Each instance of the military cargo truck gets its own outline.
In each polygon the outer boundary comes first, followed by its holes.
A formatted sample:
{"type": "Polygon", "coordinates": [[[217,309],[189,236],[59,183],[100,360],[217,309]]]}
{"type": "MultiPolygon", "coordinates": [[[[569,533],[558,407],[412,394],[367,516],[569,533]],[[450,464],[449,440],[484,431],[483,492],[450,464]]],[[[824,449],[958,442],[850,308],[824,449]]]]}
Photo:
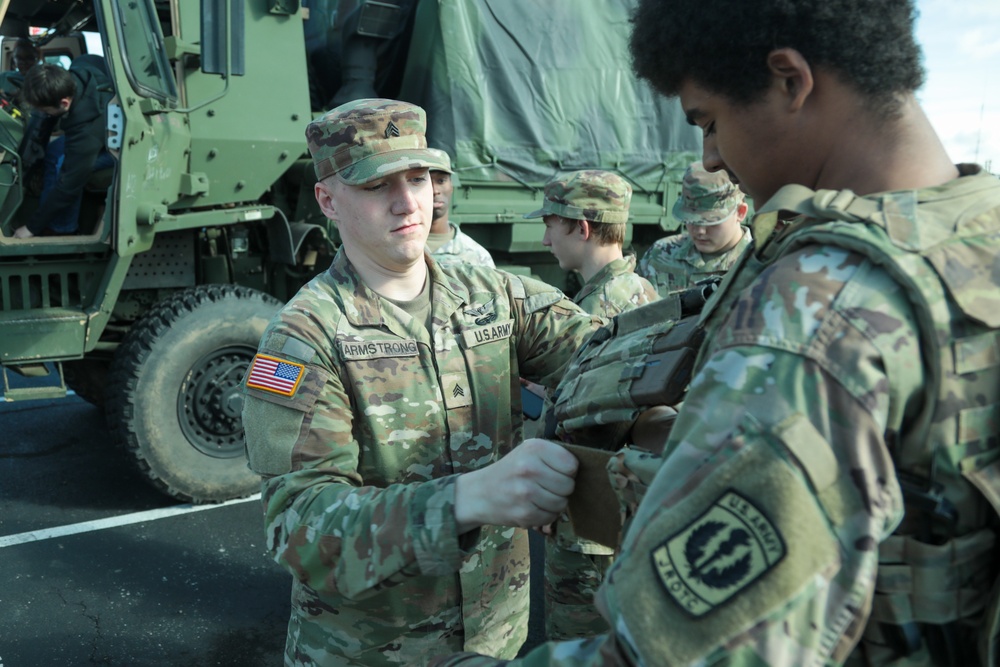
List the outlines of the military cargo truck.
{"type": "Polygon", "coordinates": [[[327,267],[338,245],[336,229],[319,213],[312,195],[314,177],[305,146],[304,127],[312,117],[340,101],[366,96],[394,97],[418,103],[428,109],[428,142],[451,153],[458,177],[452,218],[491,251],[500,267],[531,272],[566,289],[566,278],[541,244],[542,228],[520,217],[538,207],[545,182],[561,172],[590,166],[614,170],[633,182],[634,245],[641,249],[674,228],[669,213],[684,168],[695,156],[700,140],[674,104],[657,98],[631,75],[626,46],[631,0],[318,0],[308,3],[291,0],[8,0],[0,31],[7,37],[28,35],[42,45],[72,43],[82,30],[97,34],[115,87],[108,108],[107,147],[115,159],[115,168],[93,175],[81,205],[78,235],[12,238],[39,202],[29,171],[18,152],[24,133],[24,116],[0,110],[0,353],[6,401],[53,398],[74,392],[105,410],[111,432],[153,484],[178,499],[210,503],[253,493],[260,482],[244,465],[239,384],[267,321],[302,284],[327,267]],[[46,377],[26,387],[11,386],[11,374],[46,377]]]}

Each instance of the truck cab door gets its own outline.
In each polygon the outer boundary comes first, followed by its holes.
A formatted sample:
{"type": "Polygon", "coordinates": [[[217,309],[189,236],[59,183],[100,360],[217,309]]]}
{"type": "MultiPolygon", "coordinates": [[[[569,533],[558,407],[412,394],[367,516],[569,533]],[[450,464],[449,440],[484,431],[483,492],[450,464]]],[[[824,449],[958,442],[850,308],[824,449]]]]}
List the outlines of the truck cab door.
{"type": "Polygon", "coordinates": [[[114,187],[111,245],[120,256],[134,255],[151,247],[156,231],[156,223],[169,217],[169,207],[177,199],[186,170],[191,135],[183,117],[168,112],[178,104],[177,82],[164,43],[164,28],[170,30],[171,16],[158,12],[154,0],[132,0],[125,2],[102,0],[100,13],[109,68],[117,93],[108,111],[109,134],[108,147],[119,161],[114,187]]]}

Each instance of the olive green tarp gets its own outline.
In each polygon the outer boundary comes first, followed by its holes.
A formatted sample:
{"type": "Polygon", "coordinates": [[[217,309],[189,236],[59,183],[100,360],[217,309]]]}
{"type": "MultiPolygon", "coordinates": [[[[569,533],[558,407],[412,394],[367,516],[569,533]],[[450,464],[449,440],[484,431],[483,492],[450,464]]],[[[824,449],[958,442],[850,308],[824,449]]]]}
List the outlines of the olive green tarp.
{"type": "Polygon", "coordinates": [[[683,169],[701,150],[700,132],[686,123],[678,102],[655,94],[647,83],[638,81],[632,72],[628,46],[633,0],[422,0],[417,10],[412,41],[400,97],[422,105],[428,112],[428,143],[450,153],[463,183],[509,181],[538,185],[561,171],[598,167],[617,170],[636,183],[655,188],[669,170],[683,169]]]}

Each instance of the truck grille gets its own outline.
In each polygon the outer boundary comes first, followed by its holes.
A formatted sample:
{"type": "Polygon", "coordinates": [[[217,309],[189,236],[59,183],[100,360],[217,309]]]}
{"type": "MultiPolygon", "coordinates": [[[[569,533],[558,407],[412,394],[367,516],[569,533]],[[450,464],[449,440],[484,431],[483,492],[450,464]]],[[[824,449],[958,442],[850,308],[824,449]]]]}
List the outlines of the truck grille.
{"type": "Polygon", "coordinates": [[[93,303],[102,273],[98,265],[84,262],[70,262],[60,261],[57,265],[47,266],[43,264],[4,266],[0,268],[0,310],[5,312],[52,308],[85,308],[93,303]]]}

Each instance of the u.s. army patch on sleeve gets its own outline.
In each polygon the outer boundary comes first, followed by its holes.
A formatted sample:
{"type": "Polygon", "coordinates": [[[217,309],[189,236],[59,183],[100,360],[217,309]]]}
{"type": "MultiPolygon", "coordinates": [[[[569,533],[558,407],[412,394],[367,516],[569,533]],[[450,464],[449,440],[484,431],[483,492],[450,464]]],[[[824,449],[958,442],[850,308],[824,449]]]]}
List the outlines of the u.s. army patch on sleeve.
{"type": "Polygon", "coordinates": [[[665,541],[651,553],[654,569],[667,592],[681,608],[694,617],[701,617],[721,606],[776,565],[787,554],[785,541],[768,517],[751,502],[733,490],[728,490],[694,521],[665,541]]]}
{"type": "Polygon", "coordinates": [[[303,364],[263,354],[256,354],[247,375],[246,387],[257,389],[289,397],[293,396],[304,375],[305,368],[303,364]]]}

